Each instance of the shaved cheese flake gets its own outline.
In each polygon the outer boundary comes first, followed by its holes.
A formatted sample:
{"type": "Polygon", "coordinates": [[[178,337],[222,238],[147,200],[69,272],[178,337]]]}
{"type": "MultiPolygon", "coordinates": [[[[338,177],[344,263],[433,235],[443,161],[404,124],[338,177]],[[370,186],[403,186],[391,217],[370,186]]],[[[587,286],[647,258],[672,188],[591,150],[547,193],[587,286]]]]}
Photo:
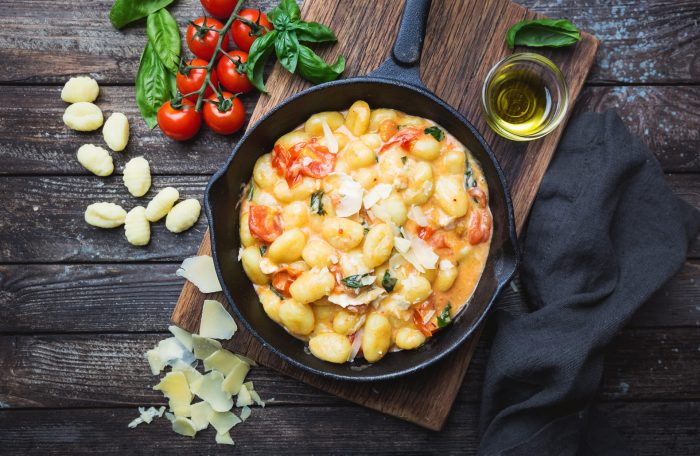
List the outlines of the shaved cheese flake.
{"type": "Polygon", "coordinates": [[[344,308],[351,306],[356,306],[369,303],[374,300],[383,295],[386,294],[386,290],[377,287],[365,292],[363,292],[357,295],[351,295],[343,293],[332,294],[328,296],[328,301],[344,308]]]}
{"type": "Polygon", "coordinates": [[[348,360],[351,364],[354,361],[361,348],[362,342],[362,336],[365,329],[361,328],[355,334],[351,348],[351,352],[350,356],[348,360]]]}
{"type": "Polygon", "coordinates": [[[374,219],[375,218],[379,219],[386,222],[391,221],[391,217],[390,213],[383,208],[381,204],[375,204],[372,209],[368,214],[371,212],[370,216],[374,219]]]}
{"type": "Polygon", "coordinates": [[[244,383],[248,392],[255,403],[260,406],[264,408],[265,406],[265,402],[261,400],[260,396],[258,394],[254,389],[254,386],[252,381],[251,381],[244,383]]]}
{"type": "Polygon", "coordinates": [[[364,189],[361,184],[356,181],[350,176],[344,173],[332,173],[341,177],[340,185],[336,193],[337,193],[340,199],[339,203],[335,208],[336,216],[341,217],[349,217],[359,212],[362,206],[364,189]]]}
{"type": "Polygon", "coordinates": [[[203,293],[210,293],[223,291],[216,273],[212,257],[208,255],[203,255],[186,258],[176,272],[177,275],[186,279],[192,283],[203,293]]]}
{"type": "Polygon", "coordinates": [[[256,367],[259,365],[253,360],[252,359],[240,354],[236,354],[234,355],[240,359],[249,366],[253,366],[256,367]]]}
{"type": "Polygon", "coordinates": [[[162,417],[166,409],[167,408],[163,406],[158,409],[154,407],[150,407],[149,409],[145,409],[145,407],[139,407],[138,409],[140,413],[139,417],[131,421],[128,425],[129,428],[134,428],[140,424],[145,423],[150,424],[154,418],[158,417],[162,417]]]}
{"type": "Polygon", "coordinates": [[[213,411],[209,416],[209,421],[212,426],[216,429],[217,433],[225,433],[238,424],[242,422],[241,419],[231,412],[230,411],[220,412],[213,411]]]}
{"type": "Polygon", "coordinates": [[[158,348],[154,347],[146,352],[145,355],[148,362],[152,374],[157,375],[161,372],[166,365],[165,361],[161,359],[158,348]]]}
{"type": "Polygon", "coordinates": [[[389,197],[392,191],[393,187],[389,184],[377,184],[370,190],[365,194],[363,201],[365,209],[369,209],[375,205],[379,201],[385,199],[389,197]]]}
{"type": "Polygon", "coordinates": [[[217,444],[235,445],[235,444],[231,437],[229,432],[224,432],[226,433],[217,433],[215,437],[215,440],[217,444]]]}
{"type": "Polygon", "coordinates": [[[446,270],[453,269],[455,266],[452,262],[446,259],[442,260],[441,260],[439,264],[439,269],[442,270],[446,270]]]}
{"type": "Polygon", "coordinates": [[[240,246],[239,249],[237,259],[240,263],[244,250],[245,250],[244,247],[240,246]]]}
{"type": "Polygon", "coordinates": [[[195,382],[191,385],[193,393],[210,404],[213,410],[220,412],[229,411],[233,405],[233,401],[230,393],[223,391],[222,387],[222,383],[224,379],[223,375],[219,372],[215,371],[211,371],[195,382]]]}
{"type": "Polygon", "coordinates": [[[168,412],[165,412],[164,416],[165,414],[166,419],[172,423],[174,422],[176,417],[172,413],[168,412]]]}
{"type": "Polygon", "coordinates": [[[192,335],[193,343],[194,355],[196,359],[204,360],[206,358],[216,351],[222,348],[221,343],[213,339],[205,337],[195,334],[192,335]]]}
{"type": "Polygon", "coordinates": [[[178,416],[174,419],[172,423],[172,427],[173,431],[181,435],[190,437],[194,437],[197,432],[194,425],[190,419],[183,417],[178,416]]]}
{"type": "Polygon", "coordinates": [[[204,303],[201,318],[199,333],[200,336],[218,339],[229,340],[235,333],[238,327],[232,317],[219,301],[213,300],[205,300],[204,303]]]}
{"type": "Polygon", "coordinates": [[[202,401],[191,405],[191,421],[192,421],[196,431],[204,430],[208,427],[209,423],[209,418],[211,414],[215,413],[211,407],[206,401],[202,401]]]}
{"type": "Polygon", "coordinates": [[[428,221],[424,213],[420,207],[413,205],[409,210],[407,214],[408,219],[413,221],[420,226],[424,227],[428,226],[428,221]]]}
{"type": "Polygon", "coordinates": [[[204,369],[207,371],[216,370],[225,375],[238,365],[242,363],[240,359],[230,352],[224,349],[219,349],[204,360],[204,369]]]}
{"type": "Polygon", "coordinates": [[[413,250],[409,249],[406,253],[401,253],[405,260],[409,262],[417,271],[421,272],[425,272],[425,268],[424,268],[413,250]]]}
{"type": "Polygon", "coordinates": [[[192,399],[192,392],[185,376],[182,372],[177,371],[175,372],[170,372],[164,376],[161,380],[153,389],[160,391],[169,399],[169,408],[178,415],[178,410],[182,413],[184,412],[183,407],[188,407],[192,399]]]}
{"type": "Polygon", "coordinates": [[[438,224],[443,227],[448,227],[454,222],[455,218],[450,216],[438,208],[437,211],[437,216],[438,224]]]}
{"type": "Polygon", "coordinates": [[[240,417],[242,421],[246,421],[251,415],[252,412],[250,407],[248,406],[244,406],[241,411],[240,416],[240,417]]]}
{"type": "Polygon", "coordinates": [[[365,276],[360,279],[360,282],[362,286],[368,286],[374,283],[376,279],[376,276],[372,275],[368,275],[370,276],[365,276]]]}
{"type": "Polygon", "coordinates": [[[237,394],[236,407],[251,406],[254,402],[247,388],[246,384],[243,384],[240,389],[238,395],[237,394]]]}
{"type": "Polygon", "coordinates": [[[177,371],[182,372],[185,376],[187,380],[189,385],[192,385],[196,381],[203,375],[196,369],[188,364],[182,363],[178,363],[173,366],[173,371],[177,371]]]}
{"type": "Polygon", "coordinates": [[[179,327],[174,325],[169,325],[168,329],[175,337],[185,348],[191,352],[193,349],[192,340],[192,336],[190,333],[179,327]]]}
{"type": "Polygon", "coordinates": [[[416,258],[425,269],[435,269],[439,257],[424,240],[416,236],[411,236],[410,239],[411,245],[411,249],[415,254],[416,258]]]}
{"type": "Polygon", "coordinates": [[[324,135],[329,152],[333,154],[337,154],[339,150],[339,146],[337,140],[328,124],[324,118],[322,121],[322,126],[324,135]]]}
{"type": "Polygon", "coordinates": [[[265,274],[272,274],[278,271],[279,270],[279,266],[272,262],[270,259],[266,258],[262,258],[259,263],[260,270],[265,274]]]}
{"type": "Polygon", "coordinates": [[[178,341],[174,336],[163,340],[159,341],[157,348],[160,358],[168,364],[173,362],[176,360],[181,360],[185,358],[187,350],[185,346],[178,341]]]}
{"type": "Polygon", "coordinates": [[[405,253],[410,249],[411,245],[410,241],[409,240],[402,237],[395,237],[394,240],[394,245],[396,250],[401,253],[405,253]]]}
{"type": "Polygon", "coordinates": [[[227,392],[233,395],[239,394],[239,392],[247,374],[248,374],[250,367],[247,363],[241,362],[233,367],[227,374],[222,384],[222,389],[227,392]]]}

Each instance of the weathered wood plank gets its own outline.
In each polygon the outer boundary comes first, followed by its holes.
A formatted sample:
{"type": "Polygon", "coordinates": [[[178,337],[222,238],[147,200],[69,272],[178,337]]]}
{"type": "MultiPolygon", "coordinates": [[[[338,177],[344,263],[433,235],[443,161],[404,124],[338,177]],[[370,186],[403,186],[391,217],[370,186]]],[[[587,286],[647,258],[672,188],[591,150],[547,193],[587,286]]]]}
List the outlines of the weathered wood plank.
{"type": "MultiPolygon", "coordinates": [[[[0,201],[4,201],[0,213],[0,263],[93,262],[142,261],[146,260],[179,261],[197,251],[197,244],[206,231],[206,219],[203,214],[194,228],[179,235],[167,232],[162,221],[152,225],[151,243],[145,248],[132,246],[125,240],[122,229],[104,230],[87,225],[83,218],[85,207],[96,201],[109,201],[121,204],[128,210],[136,205],[145,205],[158,189],[171,185],[179,189],[182,198],[201,198],[208,176],[156,176],[153,180],[153,187],[145,198],[134,198],[129,195],[119,176],[104,178],[93,176],[35,176],[31,177],[0,177],[0,201]]],[[[700,180],[693,174],[668,175],[668,181],[676,192],[696,207],[700,207],[700,180]]],[[[700,257],[700,236],[695,242],[690,257],[700,257]]]]}
{"type": "MultiPolygon", "coordinates": [[[[183,279],[174,274],[180,263],[152,264],[0,265],[0,333],[127,332],[151,332],[164,330],[181,289],[183,279]]],[[[675,277],[643,306],[632,321],[629,327],[694,327],[700,325],[700,262],[692,259],[686,263],[680,273],[675,277]]],[[[522,295],[507,286],[498,305],[514,305],[522,299],[522,295]]]]}
{"type": "MultiPolygon", "coordinates": [[[[58,87],[5,87],[0,102],[0,112],[4,113],[0,121],[0,174],[87,174],[74,157],[79,146],[90,142],[104,146],[101,132],[79,133],[67,129],[61,120],[66,104],[60,100],[58,87]]],[[[700,87],[586,87],[576,105],[578,111],[617,109],[632,132],[641,136],[655,154],[667,172],[700,172],[700,132],[688,125],[700,125],[700,87]]],[[[180,143],[169,140],[157,130],[149,131],[136,108],[132,87],[103,87],[98,103],[106,114],[115,111],[125,112],[131,123],[131,139],[125,153],[113,153],[117,173],[121,173],[124,163],[133,156],[142,155],[150,162],[153,172],[159,174],[211,174],[218,169],[229,155],[240,135],[229,137],[219,136],[204,128],[197,138],[186,143],[180,143]]],[[[251,112],[258,96],[243,96],[247,111],[251,112]]]]}
{"type": "MultiPolygon", "coordinates": [[[[92,1],[90,8],[78,9],[74,2],[60,1],[4,2],[0,3],[0,17],[11,18],[0,32],[0,59],[6,64],[0,82],[63,83],[68,76],[78,73],[88,73],[102,81],[125,84],[133,82],[141,52],[145,43],[144,24],[137,24],[120,32],[112,29],[107,17],[111,0],[92,1]]],[[[687,83],[700,81],[696,57],[700,39],[696,22],[700,8],[695,0],[658,0],[602,2],[567,0],[555,2],[524,0],[518,3],[552,17],[569,17],[581,28],[597,36],[602,42],[597,61],[589,80],[595,82],[687,83]]],[[[183,31],[186,21],[202,14],[197,1],[179,1],[171,9],[183,31]]],[[[269,10],[274,0],[251,0],[247,4],[269,10]]]]}
{"type": "MultiPolygon", "coordinates": [[[[283,447],[285,454],[340,454],[475,455],[478,443],[477,425],[478,409],[477,404],[459,404],[454,407],[443,432],[434,433],[360,407],[269,407],[262,410],[254,409],[252,419],[232,430],[236,453],[251,455],[278,454],[283,447]],[[356,429],[372,430],[359,438],[356,429]]],[[[135,409],[104,408],[54,412],[0,410],[0,444],[5,452],[12,454],[34,455],[55,454],[59,455],[144,453],[215,454],[225,449],[214,444],[214,435],[211,430],[203,431],[195,440],[173,434],[167,421],[159,419],[149,425],[142,425],[131,431],[125,425],[138,414],[135,409]]],[[[678,402],[630,403],[618,402],[603,404],[600,408],[627,442],[634,454],[642,456],[656,456],[660,454],[697,455],[697,417],[700,412],[700,402],[678,402]]]]}
{"type": "MultiPolygon", "coordinates": [[[[133,334],[14,336],[0,336],[0,349],[4,355],[0,363],[0,401],[10,407],[93,407],[97,406],[159,404],[164,402],[161,394],[150,389],[158,380],[151,375],[142,353],[167,336],[167,334],[133,334]]],[[[695,375],[700,369],[700,332],[695,328],[676,328],[661,330],[639,329],[623,331],[610,349],[605,365],[604,381],[601,390],[601,399],[648,400],[700,400],[700,388],[695,375]]],[[[262,367],[253,370],[251,377],[255,382],[256,388],[264,398],[275,398],[275,404],[317,405],[345,403],[339,399],[262,367]]],[[[480,344],[458,395],[459,402],[479,401],[488,354],[488,340],[480,344]]]]}

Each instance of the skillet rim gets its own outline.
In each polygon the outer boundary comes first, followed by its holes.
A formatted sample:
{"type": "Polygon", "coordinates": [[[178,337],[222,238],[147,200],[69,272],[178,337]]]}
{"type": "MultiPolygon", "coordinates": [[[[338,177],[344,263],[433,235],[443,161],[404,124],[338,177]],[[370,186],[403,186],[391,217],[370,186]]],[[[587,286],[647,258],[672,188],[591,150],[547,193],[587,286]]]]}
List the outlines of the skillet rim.
{"type": "Polygon", "coordinates": [[[515,230],[515,221],[510,190],[501,167],[490,147],[473,124],[443,100],[426,88],[413,84],[379,76],[361,76],[345,79],[337,80],[310,87],[283,100],[268,111],[252,125],[248,127],[225,162],[211,177],[205,190],[204,200],[211,242],[211,250],[217,276],[222,286],[222,291],[235,315],[243,325],[262,345],[284,361],[307,372],[326,378],[355,382],[369,382],[396,379],[422,370],[435,364],[449,355],[469,339],[481,324],[505,286],[513,277],[519,265],[519,252],[515,230]],[[397,86],[414,91],[430,99],[445,109],[462,124],[467,127],[486,153],[495,168],[497,177],[503,189],[508,228],[508,241],[512,251],[510,255],[506,255],[504,269],[498,276],[497,285],[488,302],[477,318],[472,321],[468,328],[451,343],[440,350],[431,358],[422,362],[394,372],[375,375],[351,376],[317,369],[291,358],[266,341],[247,320],[238,309],[237,305],[223,279],[216,247],[215,221],[210,196],[217,181],[225,176],[232,164],[239,150],[247,140],[264,121],[288,104],[311,93],[331,87],[356,83],[367,83],[397,86]]]}

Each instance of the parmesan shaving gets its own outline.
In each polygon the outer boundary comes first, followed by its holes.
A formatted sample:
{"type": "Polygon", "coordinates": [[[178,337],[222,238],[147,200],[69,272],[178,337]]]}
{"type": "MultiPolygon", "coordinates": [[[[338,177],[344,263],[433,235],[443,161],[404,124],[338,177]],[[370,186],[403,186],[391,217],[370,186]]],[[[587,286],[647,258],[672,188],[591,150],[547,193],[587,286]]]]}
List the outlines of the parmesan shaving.
{"type": "Polygon", "coordinates": [[[149,409],[145,409],[145,407],[139,407],[140,416],[129,423],[128,426],[130,428],[136,428],[139,424],[144,423],[150,424],[154,418],[158,417],[162,417],[166,409],[167,408],[163,406],[158,409],[154,407],[150,407],[149,409]]]}
{"type": "Polygon", "coordinates": [[[216,370],[225,375],[237,366],[243,362],[240,359],[230,352],[224,349],[219,349],[204,360],[204,369],[207,371],[216,370]]]}
{"type": "Polygon", "coordinates": [[[446,270],[453,269],[455,266],[452,262],[446,259],[445,260],[441,260],[439,264],[439,269],[442,270],[446,270]]]}
{"type": "Polygon", "coordinates": [[[262,258],[259,263],[260,270],[265,274],[272,274],[278,271],[279,270],[279,266],[275,264],[267,258],[262,258]]]}
{"type": "Polygon", "coordinates": [[[172,427],[173,431],[181,435],[191,437],[195,437],[196,431],[194,425],[190,419],[182,417],[175,417],[172,423],[172,427]]]}
{"type": "Polygon", "coordinates": [[[206,358],[216,351],[222,348],[221,343],[215,340],[195,334],[192,335],[193,343],[194,355],[196,359],[204,360],[206,358]]]}
{"type": "Polygon", "coordinates": [[[145,354],[147,360],[152,374],[157,376],[161,372],[166,365],[165,361],[163,361],[160,357],[159,351],[156,346],[155,348],[148,350],[145,354]]]}
{"type": "Polygon", "coordinates": [[[246,250],[241,246],[239,249],[237,259],[240,263],[244,250],[246,250]]]}
{"type": "Polygon", "coordinates": [[[264,408],[265,406],[265,402],[261,400],[260,396],[258,394],[254,389],[254,386],[252,381],[251,381],[244,383],[244,384],[251,397],[255,403],[259,406],[264,408]]]}
{"type": "Polygon", "coordinates": [[[337,172],[332,174],[340,176],[341,179],[339,188],[336,192],[340,199],[339,203],[335,208],[336,216],[341,217],[349,217],[359,212],[362,206],[364,189],[361,184],[356,181],[350,176],[344,173],[337,172]]]}
{"type": "Polygon", "coordinates": [[[386,290],[377,287],[365,292],[363,292],[357,295],[351,295],[340,293],[332,294],[328,296],[328,301],[344,308],[351,306],[356,306],[369,303],[383,295],[386,294],[386,290]]]}
{"type": "Polygon", "coordinates": [[[322,126],[325,139],[326,139],[327,147],[330,153],[337,154],[339,150],[339,146],[337,140],[334,135],[330,128],[325,119],[322,119],[322,126]]]}
{"type": "Polygon", "coordinates": [[[171,364],[177,360],[181,360],[185,361],[191,354],[184,345],[179,342],[177,338],[172,337],[159,341],[157,346],[158,354],[161,360],[167,364],[171,364]]]}
{"type": "Polygon", "coordinates": [[[348,362],[352,363],[361,349],[362,341],[362,336],[364,331],[363,327],[355,333],[353,341],[351,348],[351,352],[348,362]]]}
{"type": "Polygon", "coordinates": [[[431,247],[422,239],[416,236],[410,236],[411,248],[420,264],[426,269],[435,269],[437,261],[439,260],[439,256],[435,254],[431,247]]]}
{"type": "Polygon", "coordinates": [[[170,372],[155,386],[152,389],[160,391],[169,399],[169,407],[176,415],[183,414],[187,414],[183,407],[188,407],[192,399],[192,395],[189,385],[185,376],[182,372],[177,371],[175,372],[170,372]]]}
{"type": "Polygon", "coordinates": [[[413,221],[420,226],[424,227],[428,226],[428,221],[424,213],[420,207],[413,205],[409,210],[407,214],[408,219],[413,221]]]}
{"type": "Polygon", "coordinates": [[[236,407],[250,406],[254,403],[245,383],[241,387],[237,396],[236,407]]]}
{"type": "Polygon", "coordinates": [[[202,374],[196,369],[190,365],[183,363],[178,363],[173,366],[173,371],[177,371],[182,372],[185,376],[189,385],[191,385],[202,377],[202,374]]]}
{"type": "Polygon", "coordinates": [[[203,255],[186,258],[176,272],[177,275],[186,279],[192,283],[203,293],[210,293],[223,291],[216,273],[212,257],[208,255],[203,255]]]}
{"type": "Polygon", "coordinates": [[[222,389],[227,392],[233,395],[238,394],[245,380],[245,378],[249,371],[250,367],[247,363],[241,362],[233,367],[227,374],[222,384],[222,389]]]}
{"type": "Polygon", "coordinates": [[[226,433],[232,428],[236,425],[242,422],[241,419],[231,412],[229,411],[223,412],[219,412],[213,411],[209,416],[208,420],[214,429],[216,429],[217,433],[226,433]]]}
{"type": "Polygon", "coordinates": [[[237,329],[237,325],[230,314],[226,310],[221,303],[215,300],[205,300],[202,313],[199,332],[199,336],[227,340],[234,335],[237,329]]]}
{"type": "Polygon", "coordinates": [[[379,201],[385,199],[389,197],[392,191],[392,186],[389,184],[377,184],[370,190],[365,194],[363,201],[365,209],[369,209],[375,205],[379,201]]]}
{"type": "Polygon", "coordinates": [[[248,406],[244,406],[241,411],[240,416],[240,417],[242,421],[246,421],[251,415],[251,408],[248,406]]]}
{"type": "Polygon", "coordinates": [[[230,393],[223,391],[222,387],[222,383],[224,379],[223,375],[219,372],[215,371],[211,371],[192,384],[192,392],[202,399],[208,402],[214,411],[223,412],[230,410],[234,404],[230,393]]]}
{"type": "Polygon", "coordinates": [[[235,445],[233,444],[235,444],[231,437],[229,432],[224,432],[226,433],[217,433],[215,437],[215,440],[217,444],[235,445]]]}
{"type": "Polygon", "coordinates": [[[411,245],[410,241],[409,240],[402,237],[395,237],[394,240],[394,245],[396,250],[401,253],[405,253],[410,249],[411,245]]]}
{"type": "Polygon", "coordinates": [[[192,337],[190,333],[179,327],[174,325],[169,325],[168,329],[179,342],[183,346],[190,352],[193,350],[192,337]]]}
{"type": "Polygon", "coordinates": [[[202,401],[191,405],[191,420],[193,424],[196,431],[204,430],[208,427],[209,423],[209,418],[211,414],[215,413],[211,407],[206,401],[202,401]]]}

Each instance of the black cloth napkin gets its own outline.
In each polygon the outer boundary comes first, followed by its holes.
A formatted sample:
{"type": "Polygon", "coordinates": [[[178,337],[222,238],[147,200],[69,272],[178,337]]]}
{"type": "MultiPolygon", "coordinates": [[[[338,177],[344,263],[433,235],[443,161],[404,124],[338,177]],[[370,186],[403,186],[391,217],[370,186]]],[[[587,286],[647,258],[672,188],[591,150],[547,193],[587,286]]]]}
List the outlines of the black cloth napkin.
{"type": "Polygon", "coordinates": [[[496,333],[487,367],[480,416],[481,434],[480,455],[616,455],[629,454],[625,444],[591,404],[601,381],[604,349],[640,306],[679,270],[685,259],[688,246],[700,228],[700,213],[674,195],[668,186],[658,162],[641,141],[631,135],[614,112],[582,114],[570,122],[534,203],[523,240],[521,278],[529,302],[527,309],[497,309],[495,313],[496,333]]]}

